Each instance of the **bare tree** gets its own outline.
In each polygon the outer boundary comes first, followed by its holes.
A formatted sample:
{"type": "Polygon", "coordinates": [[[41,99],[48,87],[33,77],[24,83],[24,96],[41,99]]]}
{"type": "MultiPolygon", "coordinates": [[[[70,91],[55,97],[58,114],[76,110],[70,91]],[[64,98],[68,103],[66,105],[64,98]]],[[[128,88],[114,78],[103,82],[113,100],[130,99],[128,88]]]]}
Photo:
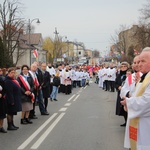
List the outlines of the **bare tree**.
{"type": "Polygon", "coordinates": [[[141,49],[142,49],[147,46],[150,46],[150,0],[147,0],[147,1],[140,10],[141,15],[140,16],[139,25],[136,31],[133,36],[136,37],[137,41],[138,39],[138,43],[141,47],[141,49]]]}
{"type": "Polygon", "coordinates": [[[150,26],[150,0],[147,0],[147,4],[146,2],[143,6],[144,7],[140,9],[141,14],[140,18],[140,22],[143,24],[148,24],[146,25],[150,26]]]}
{"type": "Polygon", "coordinates": [[[114,44],[116,48],[116,52],[117,51],[121,54],[122,53],[126,53],[126,44],[127,46],[126,37],[126,32],[125,31],[129,28],[125,25],[120,25],[120,27],[118,31],[115,31],[115,35],[113,36],[111,36],[111,40],[114,44]]]}
{"type": "Polygon", "coordinates": [[[145,47],[150,46],[150,28],[143,24],[141,24],[141,26],[140,24],[135,32],[134,31],[133,37],[136,38],[137,42],[138,40],[138,45],[134,48],[140,50],[144,48],[145,47]]]}
{"type": "Polygon", "coordinates": [[[101,53],[97,50],[94,50],[93,53],[93,57],[95,58],[99,58],[100,54],[101,53]]]}
{"type": "MultiPolygon", "coordinates": [[[[1,35],[2,40],[4,49],[4,58],[0,59],[5,62],[3,64],[7,67],[12,66],[13,62],[13,54],[15,51],[17,47],[18,49],[19,44],[19,40],[20,36],[23,32],[22,28],[23,26],[23,19],[20,17],[21,13],[20,9],[21,3],[19,3],[19,0],[11,0],[13,1],[8,0],[4,0],[4,2],[0,4],[0,28],[2,28],[0,33],[1,35]]],[[[19,59],[18,55],[17,58],[19,59]]],[[[19,53],[18,54],[19,56],[19,53]]],[[[15,63],[16,65],[16,62],[15,63]]]]}
{"type": "Polygon", "coordinates": [[[67,43],[62,41],[62,37],[60,36],[56,37],[55,36],[54,45],[54,51],[53,49],[54,53],[54,58],[61,58],[62,57],[62,53],[65,53],[68,51],[67,48],[67,43]],[[65,52],[64,51],[64,49],[66,49],[65,52]]]}

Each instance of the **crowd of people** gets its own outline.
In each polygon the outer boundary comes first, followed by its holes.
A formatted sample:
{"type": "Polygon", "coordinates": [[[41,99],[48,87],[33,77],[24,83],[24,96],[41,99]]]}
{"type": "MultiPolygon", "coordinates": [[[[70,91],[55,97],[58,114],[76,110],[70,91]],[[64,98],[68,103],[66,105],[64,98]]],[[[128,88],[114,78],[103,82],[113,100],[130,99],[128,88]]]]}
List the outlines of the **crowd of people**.
{"type": "Polygon", "coordinates": [[[150,124],[150,47],[145,47],[147,48],[144,48],[140,55],[135,56],[131,65],[130,66],[128,62],[123,62],[118,66],[113,66],[113,64],[107,65],[109,64],[104,64],[101,68],[98,73],[98,82],[96,79],[96,83],[98,83],[100,88],[101,88],[106,91],[110,91],[112,92],[117,91],[116,110],[116,115],[123,116],[125,121],[126,122],[122,124],[119,126],[126,127],[125,133],[124,146],[125,148],[133,150],[149,150],[150,148],[149,137],[150,139],[150,132],[149,128],[150,124]]]}
{"type": "Polygon", "coordinates": [[[99,88],[100,86],[103,90],[113,92],[117,91],[117,95],[116,108],[116,115],[123,116],[124,116],[125,121],[126,122],[120,125],[122,126],[126,126],[127,114],[122,107],[120,101],[121,101],[120,92],[123,85],[127,76],[131,73],[132,73],[132,69],[131,69],[129,64],[126,62],[120,62],[122,63],[118,66],[117,67],[112,63],[108,65],[109,64],[105,64],[103,65],[101,71],[100,69],[98,73],[99,81],[99,88]]]}
{"type": "Polygon", "coordinates": [[[9,68],[8,70],[4,69],[0,69],[0,132],[7,133],[3,126],[4,119],[7,117],[7,121],[8,125],[7,130],[16,130],[20,128],[14,125],[14,116],[17,115],[17,112],[22,112],[21,116],[20,123],[24,125],[33,123],[32,119],[37,119],[35,110],[35,106],[38,104],[41,115],[49,115],[47,110],[49,97],[51,101],[57,101],[57,94],[61,92],[67,95],[72,93],[72,89],[78,87],[83,87],[87,84],[89,84],[90,74],[91,69],[86,66],[73,66],[73,67],[69,65],[61,64],[54,68],[49,62],[49,64],[43,63],[39,64],[38,62],[34,62],[30,67],[26,65],[21,66],[20,70],[16,70],[16,68],[9,68]]]}

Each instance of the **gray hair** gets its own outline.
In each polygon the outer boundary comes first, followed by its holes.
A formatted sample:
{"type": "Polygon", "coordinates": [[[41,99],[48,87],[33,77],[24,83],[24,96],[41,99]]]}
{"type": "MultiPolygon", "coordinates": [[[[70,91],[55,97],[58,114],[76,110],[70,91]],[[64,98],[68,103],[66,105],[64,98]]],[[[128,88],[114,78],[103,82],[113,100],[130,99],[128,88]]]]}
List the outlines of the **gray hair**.
{"type": "Polygon", "coordinates": [[[130,66],[128,62],[124,61],[125,62],[121,62],[120,66],[122,65],[126,65],[129,69],[130,66]]]}
{"type": "Polygon", "coordinates": [[[32,63],[34,64],[31,64],[31,68],[34,67],[38,67],[36,63],[32,63]]]}
{"type": "Polygon", "coordinates": [[[142,51],[142,52],[149,51],[150,51],[150,47],[145,47],[142,51]]]}

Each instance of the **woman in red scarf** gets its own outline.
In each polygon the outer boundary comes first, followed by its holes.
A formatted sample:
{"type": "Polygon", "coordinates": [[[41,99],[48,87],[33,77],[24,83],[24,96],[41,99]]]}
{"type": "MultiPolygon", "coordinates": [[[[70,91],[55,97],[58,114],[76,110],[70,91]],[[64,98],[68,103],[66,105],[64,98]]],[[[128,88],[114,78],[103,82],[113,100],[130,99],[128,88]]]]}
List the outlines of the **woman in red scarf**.
{"type": "Polygon", "coordinates": [[[20,86],[18,82],[15,78],[16,77],[16,73],[15,68],[10,68],[8,71],[8,73],[5,80],[5,86],[6,94],[7,106],[8,110],[7,115],[8,126],[7,130],[16,130],[20,127],[16,127],[13,122],[13,116],[18,114],[16,113],[19,112],[22,110],[21,103],[21,90],[20,86]]]}
{"type": "Polygon", "coordinates": [[[22,107],[22,111],[21,124],[32,124],[32,122],[29,118],[30,109],[31,110],[33,109],[34,95],[33,93],[34,89],[34,83],[32,78],[29,72],[29,67],[27,65],[23,65],[21,68],[21,73],[18,77],[18,82],[20,83],[21,89],[21,95],[22,107]]]}

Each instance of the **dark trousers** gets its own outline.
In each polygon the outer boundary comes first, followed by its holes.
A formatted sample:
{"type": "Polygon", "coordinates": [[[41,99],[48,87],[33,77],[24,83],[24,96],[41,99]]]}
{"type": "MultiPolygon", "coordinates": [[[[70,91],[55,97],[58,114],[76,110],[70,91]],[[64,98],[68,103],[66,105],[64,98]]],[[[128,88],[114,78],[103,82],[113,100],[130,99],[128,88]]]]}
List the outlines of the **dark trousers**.
{"type": "Polygon", "coordinates": [[[103,85],[103,90],[107,89],[106,88],[106,82],[104,80],[103,85]]]}
{"type": "Polygon", "coordinates": [[[77,82],[78,81],[73,81],[72,84],[73,84],[73,88],[76,88],[77,82]]]}
{"type": "Polygon", "coordinates": [[[40,112],[45,112],[46,110],[45,111],[45,106],[43,100],[43,96],[42,89],[38,90],[38,93],[35,94],[35,100],[33,104],[33,108],[30,112],[30,117],[36,116],[35,115],[35,108],[36,98],[38,101],[40,112]]]}
{"type": "Polygon", "coordinates": [[[51,96],[53,84],[51,82],[50,87],[50,94],[51,96]]]}
{"type": "Polygon", "coordinates": [[[44,100],[45,110],[47,111],[48,102],[48,98],[44,98],[44,100]]]}
{"type": "Polygon", "coordinates": [[[110,88],[109,84],[109,81],[107,80],[103,81],[105,82],[105,91],[109,91],[109,86],[110,88]]]}
{"type": "Polygon", "coordinates": [[[34,109],[30,110],[30,117],[31,117],[35,116],[35,101],[33,104],[33,108],[34,109]]]}
{"type": "Polygon", "coordinates": [[[43,98],[43,93],[41,88],[39,91],[38,89],[38,96],[37,94],[38,98],[37,96],[39,105],[40,112],[45,112],[45,110],[46,112],[44,103],[43,98]]]}
{"type": "Polygon", "coordinates": [[[127,113],[126,111],[123,115],[125,120],[125,123],[127,123],[127,113]]]}
{"type": "Polygon", "coordinates": [[[59,93],[63,92],[63,86],[64,85],[60,84],[60,89],[59,87],[58,93],[59,93]]]}
{"type": "Polygon", "coordinates": [[[63,92],[61,93],[65,93],[65,85],[63,83],[62,87],[61,91],[63,92]]]}
{"type": "Polygon", "coordinates": [[[66,85],[65,88],[65,94],[70,94],[71,92],[71,85],[66,85]]]}
{"type": "Polygon", "coordinates": [[[115,81],[109,81],[110,85],[111,92],[114,92],[115,90],[115,81]]]}
{"type": "Polygon", "coordinates": [[[37,96],[37,90],[34,90],[35,100],[34,98],[33,108],[34,109],[30,110],[30,117],[33,118],[31,117],[35,116],[35,107],[37,96]]]}
{"type": "Polygon", "coordinates": [[[81,80],[77,81],[77,86],[80,87],[81,87],[81,81],[79,81],[81,80]]]}

